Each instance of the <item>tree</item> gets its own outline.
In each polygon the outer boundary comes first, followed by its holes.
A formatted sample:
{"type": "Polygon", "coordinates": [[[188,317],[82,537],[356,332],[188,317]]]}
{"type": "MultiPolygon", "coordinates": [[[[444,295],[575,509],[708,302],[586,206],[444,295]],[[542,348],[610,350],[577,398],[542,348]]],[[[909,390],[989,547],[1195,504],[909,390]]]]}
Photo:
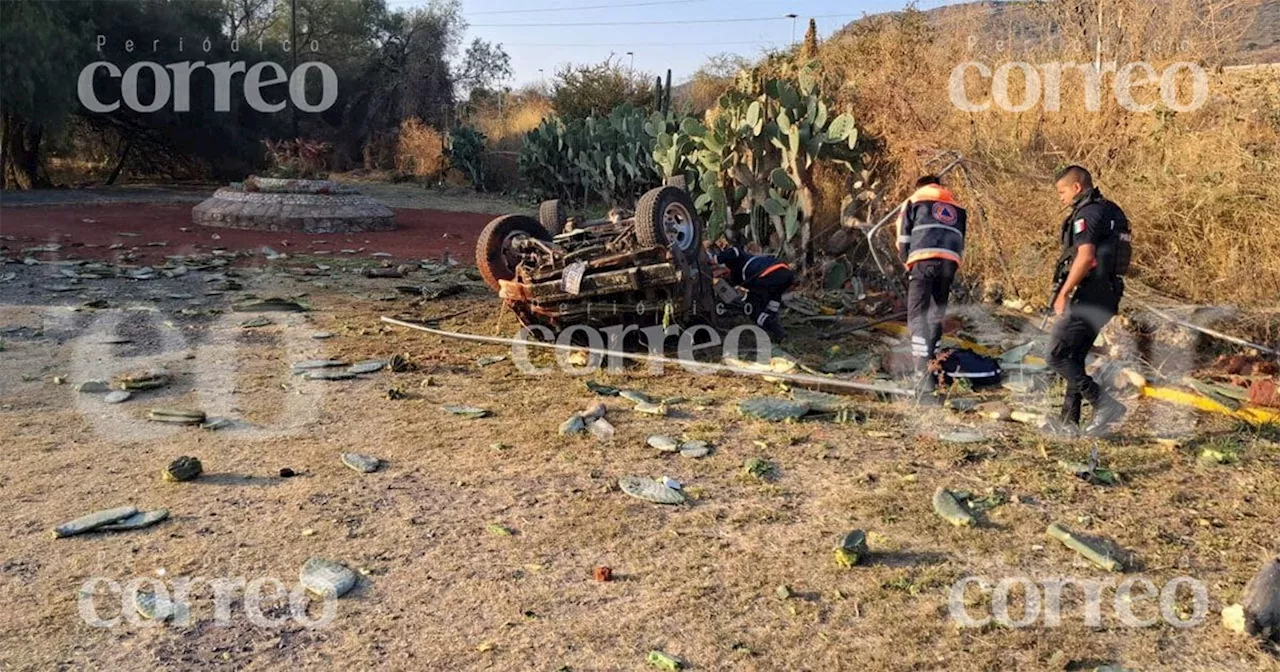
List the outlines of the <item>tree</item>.
{"type": "Polygon", "coordinates": [[[730,88],[739,72],[750,69],[752,64],[745,56],[725,52],[712,56],[694,72],[687,85],[680,87],[693,112],[700,113],[714,106],[720,95],[730,88]]]}
{"type": "Polygon", "coordinates": [[[0,26],[0,78],[5,89],[0,101],[0,187],[36,188],[50,185],[41,153],[41,146],[47,131],[59,127],[72,107],[79,62],[86,61],[92,40],[80,26],[78,18],[84,7],[76,3],[21,2],[4,4],[0,26]]]}
{"type": "Polygon", "coordinates": [[[277,12],[281,0],[222,0],[222,9],[229,35],[255,42],[263,37],[280,16],[277,12]]]}
{"type": "Polygon", "coordinates": [[[394,138],[403,120],[414,117],[435,128],[447,128],[454,104],[453,83],[448,61],[450,50],[456,44],[461,21],[456,1],[430,4],[427,9],[392,16],[384,43],[360,74],[358,90],[353,93],[343,111],[338,148],[339,161],[353,161],[363,152],[366,167],[376,167],[390,162],[394,156],[394,138]]]}
{"type": "MultiPolygon", "coordinates": [[[[0,0],[0,76],[4,89],[0,101],[0,187],[32,188],[49,185],[44,155],[54,152],[112,160],[112,178],[129,172],[185,178],[199,176],[238,179],[264,162],[261,140],[291,138],[291,110],[265,114],[252,109],[237,91],[244,75],[235,76],[228,111],[216,111],[210,74],[201,72],[191,77],[189,111],[177,112],[171,104],[143,114],[123,105],[109,112],[93,112],[78,103],[78,81],[82,67],[103,59],[124,70],[140,60],[164,64],[195,61],[260,63],[268,60],[289,69],[293,18],[291,0],[0,0]],[[131,51],[125,50],[124,39],[147,37],[131,51]],[[107,35],[108,43],[99,54],[94,36],[107,35]]],[[[337,103],[322,113],[297,113],[301,137],[334,143],[347,161],[357,157],[372,137],[397,130],[402,120],[414,116],[442,128],[453,115],[454,85],[450,60],[456,58],[464,27],[459,0],[433,0],[424,10],[388,12],[386,0],[297,0],[297,61],[319,60],[333,69],[339,79],[337,103]]],[[[476,47],[475,82],[491,82],[509,72],[509,61],[500,47],[476,47]]],[[[121,99],[121,80],[99,67],[89,84],[103,102],[121,99]]],[[[149,102],[155,96],[155,82],[145,70],[139,81],[138,99],[149,102]]],[[[273,102],[288,98],[287,83],[264,86],[262,95],[273,102]]],[[[307,77],[307,100],[319,100],[320,77],[307,77]]]]}
{"type": "Polygon", "coordinates": [[[626,102],[638,107],[650,106],[654,100],[651,74],[635,72],[616,63],[610,58],[598,64],[565,65],[556,72],[551,94],[552,104],[557,114],[566,119],[581,119],[596,114],[602,115],[607,114],[620,104],[626,102]]]}
{"type": "MultiPolygon", "coordinates": [[[[288,127],[289,114],[254,111],[243,95],[230,95],[227,111],[217,111],[216,90],[203,73],[196,73],[186,89],[190,97],[188,111],[178,112],[171,103],[150,112],[139,112],[124,104],[109,112],[94,112],[77,104],[75,114],[78,126],[90,130],[98,145],[115,154],[113,178],[126,171],[188,179],[196,176],[238,180],[264,159],[261,139],[281,136],[288,127]]],[[[258,43],[243,38],[233,44],[218,0],[190,0],[183,2],[155,2],[137,0],[113,2],[78,2],[85,10],[80,19],[92,28],[92,33],[109,36],[102,52],[82,61],[105,60],[123,69],[141,60],[165,64],[199,60],[211,63],[243,61],[250,64],[266,60],[287,63],[279,46],[259,48],[258,43]],[[154,36],[155,42],[129,53],[122,37],[133,35],[154,36]],[[195,36],[208,36],[208,51],[203,45],[195,36]]],[[[120,81],[98,69],[92,82],[97,96],[103,102],[120,98],[120,81]]],[[[140,101],[154,100],[156,81],[147,77],[138,79],[140,101]]],[[[287,84],[280,83],[262,90],[267,99],[278,100],[287,96],[287,84]]]]}
{"type": "Polygon", "coordinates": [[[472,42],[466,51],[460,70],[455,78],[455,83],[460,90],[468,94],[477,91],[492,91],[496,85],[512,77],[511,60],[501,44],[495,44],[476,38],[472,42]]]}

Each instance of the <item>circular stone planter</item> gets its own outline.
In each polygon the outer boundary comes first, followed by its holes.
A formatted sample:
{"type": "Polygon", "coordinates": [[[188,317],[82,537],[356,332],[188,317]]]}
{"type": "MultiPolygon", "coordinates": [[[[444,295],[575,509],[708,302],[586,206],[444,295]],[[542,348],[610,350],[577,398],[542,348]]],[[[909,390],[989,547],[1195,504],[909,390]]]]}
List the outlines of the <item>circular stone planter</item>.
{"type": "Polygon", "coordinates": [[[192,222],[198,225],[227,228],[269,231],[297,231],[317,234],[392,230],[396,228],[393,211],[382,203],[361,194],[354,188],[326,180],[289,180],[252,177],[245,182],[218,189],[213,196],[192,208],[192,222]]]}

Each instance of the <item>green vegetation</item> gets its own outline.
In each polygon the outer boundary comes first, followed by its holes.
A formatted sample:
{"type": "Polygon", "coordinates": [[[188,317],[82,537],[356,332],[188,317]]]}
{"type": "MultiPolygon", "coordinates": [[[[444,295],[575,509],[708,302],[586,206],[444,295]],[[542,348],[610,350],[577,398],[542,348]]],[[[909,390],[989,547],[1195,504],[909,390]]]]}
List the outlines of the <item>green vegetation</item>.
{"type": "Polygon", "coordinates": [[[644,131],[648,121],[644,110],[625,103],[615,108],[608,116],[589,115],[584,119],[547,119],[525,135],[518,159],[519,173],[534,193],[542,198],[563,198],[583,202],[602,200],[611,205],[630,202],[644,192],[660,183],[661,177],[652,160],[654,137],[644,131]]]}
{"type": "Polygon", "coordinates": [[[483,157],[486,139],[485,135],[475,128],[468,126],[460,126],[451,130],[447,142],[447,155],[453,167],[463,172],[473,187],[480,191],[484,191],[486,186],[483,157]]]}
{"type": "Polygon", "coordinates": [[[815,172],[822,163],[852,171],[859,167],[863,150],[853,116],[837,113],[821,93],[816,61],[779,76],[766,76],[762,70],[744,71],[732,89],[720,95],[706,122],[692,116],[644,110],[623,102],[607,116],[589,115],[582,119],[548,118],[525,136],[519,158],[520,174],[538,197],[571,199],[583,203],[599,199],[609,204],[624,203],[666,179],[679,178],[692,195],[712,239],[731,229],[766,248],[776,250],[795,260],[805,257],[810,248],[816,193],[815,172]]]}
{"type": "Polygon", "coordinates": [[[790,258],[799,258],[809,251],[816,185],[813,174],[819,162],[829,162],[853,170],[859,162],[858,133],[851,115],[834,113],[822,96],[817,77],[818,64],[811,63],[798,70],[794,77],[765,77],[759,70],[743,73],[736,87],[721,96],[707,126],[692,117],[677,122],[654,119],[645,129],[657,139],[653,158],[665,177],[682,176],[708,224],[709,237],[716,238],[729,227],[746,233],[748,238],[768,248],[778,248],[790,258]]]}
{"type": "MultiPolygon", "coordinates": [[[[176,112],[172,104],[141,114],[123,105],[109,112],[91,112],[79,102],[76,83],[82,67],[99,59],[111,62],[122,70],[139,60],[167,64],[193,60],[193,52],[205,63],[243,62],[249,66],[269,61],[289,70],[292,51],[285,48],[292,30],[289,0],[185,0],[181,2],[64,0],[57,2],[6,2],[0,29],[0,75],[5,94],[0,101],[0,187],[25,189],[47,187],[64,180],[117,182],[118,177],[239,180],[267,165],[263,140],[306,140],[308,146],[331,145],[322,162],[326,170],[396,168],[398,133],[403,122],[415,118],[433,129],[448,128],[456,117],[453,108],[460,93],[481,97],[510,75],[509,59],[501,47],[476,39],[460,54],[465,25],[458,0],[433,0],[422,7],[397,10],[385,0],[314,0],[297,3],[298,62],[320,60],[337,74],[337,99],[324,113],[258,112],[248,105],[236,79],[225,112],[215,109],[216,92],[206,72],[191,77],[188,111],[176,112]],[[125,40],[145,36],[145,49],[126,49],[125,40]],[[107,38],[100,55],[95,49],[97,35],[107,38]]],[[[100,69],[95,86],[104,104],[119,99],[119,78],[112,80],[100,69]]],[[[267,85],[261,94],[272,102],[287,98],[285,83],[267,85]]],[[[320,78],[311,73],[306,98],[313,103],[321,99],[320,78]]],[[[153,101],[155,83],[143,76],[137,99],[153,101]]]]}

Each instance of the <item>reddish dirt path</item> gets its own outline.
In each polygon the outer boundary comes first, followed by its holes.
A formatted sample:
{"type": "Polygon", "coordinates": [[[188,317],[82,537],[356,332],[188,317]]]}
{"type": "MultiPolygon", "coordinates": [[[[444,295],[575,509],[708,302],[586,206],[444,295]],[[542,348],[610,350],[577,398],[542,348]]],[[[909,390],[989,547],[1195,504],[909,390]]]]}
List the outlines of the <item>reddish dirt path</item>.
{"type": "Polygon", "coordinates": [[[190,204],[104,204],[100,205],[8,208],[0,209],[0,249],[8,256],[29,256],[20,254],[21,249],[55,242],[63,247],[59,252],[28,255],[44,260],[59,259],[113,260],[117,252],[108,248],[118,242],[126,249],[134,248],[139,263],[156,263],[171,255],[207,253],[214,249],[245,250],[268,246],[283,254],[315,253],[326,250],[333,256],[367,257],[374,252],[388,252],[398,259],[440,258],[446,251],[463,262],[473,256],[476,236],[493,215],[414,209],[396,209],[398,231],[345,234],[310,234],[298,232],[264,232],[205,227],[190,223],[190,204]],[[341,249],[362,249],[357,255],[341,255],[341,249]],[[166,246],[147,247],[147,243],[168,242],[166,246]],[[119,236],[123,232],[139,234],[135,236],[119,236]]]}

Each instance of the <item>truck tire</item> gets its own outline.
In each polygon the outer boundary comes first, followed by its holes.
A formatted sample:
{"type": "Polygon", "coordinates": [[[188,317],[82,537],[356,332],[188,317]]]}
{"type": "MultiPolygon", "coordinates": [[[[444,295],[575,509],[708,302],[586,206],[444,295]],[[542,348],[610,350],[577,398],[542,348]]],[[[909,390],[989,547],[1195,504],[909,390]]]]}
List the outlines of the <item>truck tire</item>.
{"type": "Polygon", "coordinates": [[[665,180],[664,185],[674,187],[683,190],[687,190],[687,179],[685,175],[675,175],[665,180]]]}
{"type": "Polygon", "coordinates": [[[565,209],[561,200],[555,199],[542,202],[539,207],[538,221],[547,232],[553,236],[563,233],[568,219],[565,209]]]}
{"type": "Polygon", "coordinates": [[[506,215],[495,219],[484,227],[478,239],[476,251],[476,265],[483,279],[493,290],[499,290],[499,280],[512,280],[515,276],[515,270],[508,247],[510,242],[514,237],[523,235],[550,242],[551,236],[537,220],[524,215],[506,215]]]}
{"type": "Polygon", "coordinates": [[[641,247],[668,247],[674,255],[685,261],[693,261],[700,254],[702,239],[702,223],[697,216],[693,201],[684,190],[671,186],[665,186],[651,190],[643,195],[637,203],[635,215],[637,241],[641,247]]]}

